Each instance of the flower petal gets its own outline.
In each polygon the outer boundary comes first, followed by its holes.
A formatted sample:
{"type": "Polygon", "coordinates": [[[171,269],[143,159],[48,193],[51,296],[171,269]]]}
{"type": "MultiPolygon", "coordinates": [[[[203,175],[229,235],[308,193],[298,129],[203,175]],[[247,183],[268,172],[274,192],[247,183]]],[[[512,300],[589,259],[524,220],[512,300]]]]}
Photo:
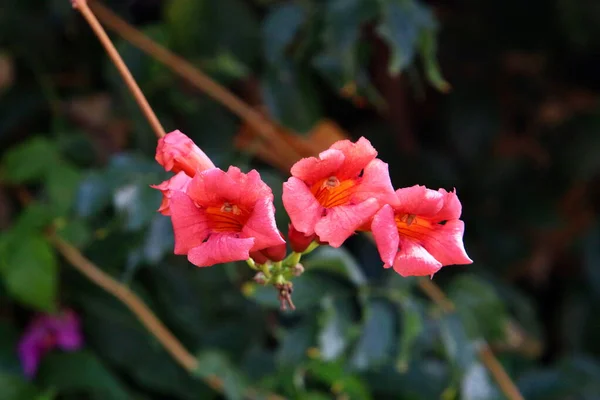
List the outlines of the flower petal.
{"type": "Polygon", "coordinates": [[[394,270],[403,277],[416,276],[430,276],[437,272],[442,266],[426,249],[415,243],[409,240],[401,240],[400,249],[397,254],[393,266],[394,270]]]}
{"type": "Polygon", "coordinates": [[[436,217],[439,221],[456,219],[460,218],[462,210],[462,206],[458,198],[455,190],[452,192],[448,192],[442,188],[438,190],[443,199],[443,206],[439,212],[436,217]]]}
{"type": "Polygon", "coordinates": [[[220,205],[224,202],[239,198],[240,194],[240,186],[229,174],[222,170],[217,168],[212,168],[196,174],[188,186],[187,193],[193,201],[200,205],[205,207],[209,206],[220,205]]]}
{"type": "Polygon", "coordinates": [[[306,182],[310,185],[322,179],[335,175],[344,162],[345,156],[341,151],[329,149],[319,153],[319,158],[311,157],[301,159],[292,166],[291,171],[291,175],[306,182]]]}
{"type": "Polygon", "coordinates": [[[292,223],[297,230],[308,235],[314,233],[315,226],[321,217],[324,209],[319,203],[304,182],[299,179],[291,176],[283,186],[283,193],[282,198],[284,206],[290,218],[292,223]]]}
{"type": "Polygon", "coordinates": [[[63,350],[70,351],[79,349],[83,344],[83,338],[81,332],[80,321],[76,314],[72,310],[68,310],[60,315],[53,318],[54,321],[53,328],[56,339],[57,346],[63,350]]]}
{"type": "Polygon", "coordinates": [[[255,251],[286,243],[281,235],[276,225],[275,218],[275,209],[272,201],[268,198],[264,198],[257,201],[250,217],[242,229],[242,236],[254,238],[254,244],[251,251],[255,251]]]}
{"type": "Polygon", "coordinates": [[[170,179],[165,181],[158,185],[151,185],[149,186],[162,192],[163,196],[161,204],[157,211],[165,215],[171,215],[170,208],[170,199],[173,191],[186,191],[191,179],[184,171],[178,173],[170,179]]]}
{"type": "Polygon", "coordinates": [[[416,185],[415,186],[399,189],[395,192],[398,198],[398,205],[394,207],[397,211],[408,214],[414,214],[423,217],[433,217],[440,211],[444,203],[444,195],[437,191],[428,189],[424,186],[416,185]]]}
{"type": "Polygon", "coordinates": [[[271,188],[262,180],[259,172],[255,170],[251,170],[246,174],[242,173],[237,167],[230,166],[227,173],[232,179],[238,183],[239,189],[239,194],[237,199],[231,199],[234,203],[244,205],[248,207],[253,207],[255,203],[261,199],[265,198],[272,201],[274,198],[271,188]]]}
{"type": "Polygon", "coordinates": [[[357,177],[364,168],[377,156],[377,152],[371,144],[370,141],[363,137],[360,137],[356,143],[354,143],[348,140],[342,140],[333,144],[330,148],[341,151],[345,155],[344,162],[340,168],[340,172],[336,175],[339,180],[357,177]]]}
{"type": "MultiPolygon", "coordinates": [[[[366,223],[370,220],[380,207],[376,199],[370,198],[363,202],[353,205],[344,205],[331,208],[327,210],[327,214],[316,223],[315,232],[321,241],[326,241],[333,247],[340,247],[346,239],[352,235],[360,226],[366,223]]],[[[296,227],[296,223],[292,221],[296,227]]]]}
{"type": "Polygon", "coordinates": [[[371,228],[379,254],[386,265],[392,265],[398,251],[400,238],[395,221],[394,211],[390,205],[385,205],[374,215],[371,228]]]}
{"type": "Polygon", "coordinates": [[[369,198],[376,198],[380,203],[380,205],[387,204],[394,204],[398,201],[390,179],[388,166],[389,165],[378,159],[374,159],[365,168],[360,184],[356,188],[352,199],[356,202],[361,202],[369,198]]]}
{"type": "Polygon", "coordinates": [[[170,207],[172,215],[171,216],[175,239],[175,254],[187,254],[189,250],[201,244],[209,236],[209,227],[208,220],[205,213],[195,205],[192,199],[186,194],[182,192],[173,192],[171,199],[170,207]]]}
{"type": "Polygon", "coordinates": [[[190,250],[188,254],[188,260],[193,264],[199,267],[204,267],[224,263],[250,259],[249,252],[254,243],[254,238],[239,238],[231,233],[223,233],[221,234],[212,234],[207,241],[190,250]]]}
{"type": "Polygon", "coordinates": [[[438,225],[438,228],[422,242],[423,247],[436,259],[443,265],[464,264],[469,264],[473,263],[466,253],[463,242],[464,222],[460,220],[455,219],[447,221],[445,225],[438,225]]]}

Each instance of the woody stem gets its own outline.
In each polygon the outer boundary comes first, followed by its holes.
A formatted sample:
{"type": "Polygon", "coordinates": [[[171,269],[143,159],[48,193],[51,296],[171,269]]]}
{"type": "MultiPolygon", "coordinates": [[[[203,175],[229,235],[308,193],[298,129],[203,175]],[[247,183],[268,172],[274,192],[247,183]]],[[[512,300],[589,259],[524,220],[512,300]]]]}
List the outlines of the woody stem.
{"type": "Polygon", "coordinates": [[[141,110],[151,126],[154,132],[158,138],[165,136],[165,131],[153,110],[126,65],[100,23],[97,19],[94,14],[88,6],[87,0],[72,0],[73,7],[79,11],[86,20],[96,35],[108,54],[111,60],[121,75],[130,91],[133,95],[141,110]]]}

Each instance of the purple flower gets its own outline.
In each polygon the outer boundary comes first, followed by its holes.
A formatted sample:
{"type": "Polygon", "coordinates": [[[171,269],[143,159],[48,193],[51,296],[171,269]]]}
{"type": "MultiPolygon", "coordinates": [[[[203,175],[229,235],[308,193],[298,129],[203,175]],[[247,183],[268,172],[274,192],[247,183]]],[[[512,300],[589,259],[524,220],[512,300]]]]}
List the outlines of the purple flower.
{"type": "Polygon", "coordinates": [[[83,343],[79,319],[75,313],[71,310],[66,310],[54,315],[45,314],[37,315],[29,324],[21,338],[18,345],[18,352],[24,372],[27,377],[32,378],[36,373],[42,357],[49,351],[57,347],[65,351],[73,351],[79,349],[83,343]]]}

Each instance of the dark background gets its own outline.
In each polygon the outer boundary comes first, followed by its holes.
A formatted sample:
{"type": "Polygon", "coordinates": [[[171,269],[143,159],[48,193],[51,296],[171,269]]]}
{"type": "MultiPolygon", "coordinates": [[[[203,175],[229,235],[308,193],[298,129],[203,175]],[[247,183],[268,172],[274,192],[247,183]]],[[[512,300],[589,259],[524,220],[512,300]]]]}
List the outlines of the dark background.
{"type": "MultiPolygon", "coordinates": [[[[359,0],[239,0],[105,1],[107,6],[284,126],[281,137],[300,137],[294,145],[302,155],[316,154],[337,137],[368,137],[388,164],[394,185],[456,188],[463,205],[466,249],[475,264],[444,268],[433,278],[456,304],[458,312],[446,316],[419,290],[415,279],[403,279],[382,267],[373,244],[364,236],[351,237],[342,250],[323,249],[306,260],[307,273],[295,280],[298,312],[279,313],[274,291],[247,283],[252,275],[244,263],[197,269],[173,254],[170,221],[155,212],[161,195],[147,186],[168,177],[153,160],[156,138],[90,28],[66,0],[2,0],[0,10],[0,228],[0,398],[79,399],[205,399],[219,396],[176,365],[126,308],[74,271],[45,241],[41,231],[50,224],[101,267],[137,292],[207,369],[229,374],[227,396],[233,399],[246,383],[293,398],[502,399],[498,388],[474,353],[484,337],[527,399],[591,399],[600,398],[600,302],[600,107],[600,2],[592,0],[471,1],[359,0]],[[58,306],[74,308],[82,317],[86,347],[78,353],[51,352],[33,383],[23,382],[14,350],[18,337],[35,311],[54,311],[58,306]],[[28,207],[19,201],[24,187],[35,199],[28,207]]],[[[254,148],[256,133],[220,104],[114,34],[110,35],[167,130],[179,129],[189,135],[221,167],[258,168],[277,196],[296,157],[270,142],[254,148]]],[[[280,200],[276,200],[280,230],[287,226],[280,200]]]]}

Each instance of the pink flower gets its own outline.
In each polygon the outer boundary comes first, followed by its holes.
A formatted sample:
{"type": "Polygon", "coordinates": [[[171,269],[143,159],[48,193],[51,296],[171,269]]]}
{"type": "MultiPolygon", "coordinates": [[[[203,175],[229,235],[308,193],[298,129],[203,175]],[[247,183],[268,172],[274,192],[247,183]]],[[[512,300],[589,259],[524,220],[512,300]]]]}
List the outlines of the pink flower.
{"type": "Polygon", "coordinates": [[[390,180],[387,164],[376,158],[377,153],[368,140],[362,137],[355,143],[345,140],[336,142],[327,150],[319,154],[319,158],[312,157],[301,159],[291,169],[292,176],[283,186],[283,202],[295,229],[308,236],[316,233],[321,242],[327,242],[334,247],[339,247],[351,235],[364,224],[368,222],[384,203],[395,202],[395,196],[390,180]]]}
{"type": "Polygon", "coordinates": [[[155,159],[168,171],[174,171],[176,175],[158,185],[151,185],[151,187],[160,190],[163,195],[162,201],[158,211],[165,215],[170,215],[170,199],[174,191],[185,191],[192,177],[197,173],[211,168],[215,168],[215,166],[205,153],[198,147],[194,143],[190,138],[178,130],[174,130],[158,140],[155,159]]]}
{"type": "Polygon", "coordinates": [[[32,378],[36,373],[42,357],[49,351],[56,347],[66,351],[73,351],[78,349],[82,346],[83,342],[79,320],[76,314],[71,310],[66,310],[59,314],[53,315],[42,314],[35,317],[29,324],[19,342],[18,347],[18,352],[24,372],[27,377],[32,378]]]}
{"type": "Polygon", "coordinates": [[[231,166],[227,172],[214,168],[196,174],[188,186],[186,192],[175,191],[171,193],[170,204],[171,215],[175,237],[175,254],[187,254],[190,262],[198,266],[210,266],[215,264],[249,259],[249,252],[260,250],[285,243],[275,224],[273,198],[272,190],[262,181],[258,172],[254,170],[245,175],[238,168],[231,166]]]}
{"type": "Polygon", "coordinates": [[[185,172],[181,171],[171,178],[165,181],[158,185],[149,185],[153,188],[157,189],[161,191],[163,195],[162,202],[157,211],[165,215],[171,215],[170,208],[170,201],[173,191],[180,191],[185,192],[192,178],[189,177],[185,172]]]}
{"type": "Polygon", "coordinates": [[[395,205],[384,205],[374,217],[371,226],[378,250],[386,268],[393,267],[396,272],[403,276],[431,276],[443,266],[455,264],[469,264],[473,261],[467,256],[463,243],[464,223],[459,218],[461,214],[461,204],[455,192],[448,192],[443,189],[436,191],[428,189],[423,186],[416,186],[396,190],[398,201],[395,205]]]}
{"type": "Polygon", "coordinates": [[[189,177],[193,177],[197,172],[216,167],[208,156],[187,136],[178,130],[174,130],[158,140],[158,142],[155,159],[158,163],[164,167],[166,171],[171,171],[175,173],[182,171],[186,173],[189,177]]]}

